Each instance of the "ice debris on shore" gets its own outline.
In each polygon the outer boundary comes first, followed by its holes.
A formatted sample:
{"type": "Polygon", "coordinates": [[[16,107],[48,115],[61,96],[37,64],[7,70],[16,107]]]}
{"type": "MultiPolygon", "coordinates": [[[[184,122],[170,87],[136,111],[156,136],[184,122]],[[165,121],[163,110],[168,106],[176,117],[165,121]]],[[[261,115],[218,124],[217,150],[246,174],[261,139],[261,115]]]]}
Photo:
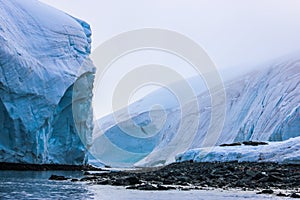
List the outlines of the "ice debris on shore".
{"type": "Polygon", "coordinates": [[[180,154],[176,155],[176,161],[179,162],[187,161],[200,162],[229,162],[233,161],[244,162],[273,162],[283,164],[300,164],[300,137],[296,137],[285,141],[279,142],[270,142],[269,145],[249,146],[241,145],[243,146],[229,146],[223,147],[219,146],[210,148],[201,148],[188,150],[187,152],[180,154]]]}

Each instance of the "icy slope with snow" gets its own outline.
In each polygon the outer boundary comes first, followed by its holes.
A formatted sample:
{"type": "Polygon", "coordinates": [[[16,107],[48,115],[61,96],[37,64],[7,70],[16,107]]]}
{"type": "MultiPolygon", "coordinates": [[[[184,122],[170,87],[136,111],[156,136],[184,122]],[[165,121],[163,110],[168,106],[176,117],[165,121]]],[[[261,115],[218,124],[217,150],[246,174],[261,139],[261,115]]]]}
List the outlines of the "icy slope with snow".
{"type": "Polygon", "coordinates": [[[180,154],[176,156],[176,161],[179,162],[185,161],[204,162],[229,162],[233,161],[244,162],[273,162],[285,164],[300,164],[300,137],[296,137],[285,141],[277,142],[270,142],[269,145],[253,146],[232,146],[222,147],[218,146],[213,148],[203,148],[188,150],[187,152],[180,154]]]}
{"type": "MultiPolygon", "coordinates": [[[[163,150],[172,144],[173,152],[177,152],[182,145],[185,141],[177,141],[177,143],[171,143],[178,131],[181,120],[185,121],[182,128],[187,131],[186,136],[190,137],[189,127],[199,118],[199,125],[191,143],[183,150],[180,153],[193,148],[206,147],[202,143],[210,136],[206,134],[210,124],[211,114],[211,99],[208,92],[203,92],[196,98],[201,109],[199,113],[192,113],[196,102],[192,101],[183,106],[191,110],[192,115],[184,116],[181,115],[179,106],[173,103],[172,106],[165,105],[165,102],[176,102],[172,98],[170,94],[158,93],[160,98],[155,98],[155,92],[140,101],[129,106],[128,109],[133,121],[128,118],[126,109],[115,113],[119,121],[117,125],[112,114],[98,121],[94,134],[96,137],[94,141],[93,150],[95,156],[105,163],[115,164],[126,163],[129,165],[149,166],[168,163],[174,161],[175,156],[168,151],[163,150]],[[148,106],[148,102],[155,104],[160,104],[165,108],[164,112],[156,111],[157,115],[147,112],[144,108],[148,106]]],[[[280,141],[295,137],[300,135],[300,59],[294,58],[290,58],[280,63],[273,64],[260,70],[241,76],[238,78],[225,83],[226,95],[226,109],[225,122],[221,132],[212,144],[216,145],[238,141],[256,140],[261,141],[280,141]]],[[[192,85],[193,89],[199,87],[202,92],[202,84],[192,85]]],[[[221,101],[214,109],[220,109],[221,101]]],[[[219,123],[218,118],[215,123],[219,123]]]]}
{"type": "Polygon", "coordinates": [[[91,104],[94,73],[94,66],[88,57],[90,53],[91,33],[89,25],[62,12],[34,0],[5,0],[0,2],[0,123],[0,162],[27,163],[38,163],[71,164],[80,165],[84,163],[86,150],[80,139],[79,134],[83,140],[89,143],[92,132],[92,111],[91,104]],[[79,92],[74,93],[75,89],[79,92]]]}
{"type": "Polygon", "coordinates": [[[283,63],[274,65],[270,68],[256,73],[250,74],[238,81],[228,85],[227,94],[227,115],[224,130],[220,142],[227,141],[225,142],[251,140],[263,140],[280,141],[295,137],[300,135],[300,114],[299,110],[300,104],[300,59],[295,59],[283,63]]]}

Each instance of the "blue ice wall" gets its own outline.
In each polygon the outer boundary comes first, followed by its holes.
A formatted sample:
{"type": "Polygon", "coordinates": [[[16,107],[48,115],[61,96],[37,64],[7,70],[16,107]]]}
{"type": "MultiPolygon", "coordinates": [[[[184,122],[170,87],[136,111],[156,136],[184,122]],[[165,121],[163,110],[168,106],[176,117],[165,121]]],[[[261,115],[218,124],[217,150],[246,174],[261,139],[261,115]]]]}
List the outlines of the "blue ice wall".
{"type": "Polygon", "coordinates": [[[45,164],[43,163],[80,165],[85,162],[86,146],[90,145],[93,127],[92,109],[91,105],[93,82],[95,69],[89,57],[91,46],[91,32],[88,24],[35,0],[5,0],[0,2],[0,162],[24,163],[45,164]]]}

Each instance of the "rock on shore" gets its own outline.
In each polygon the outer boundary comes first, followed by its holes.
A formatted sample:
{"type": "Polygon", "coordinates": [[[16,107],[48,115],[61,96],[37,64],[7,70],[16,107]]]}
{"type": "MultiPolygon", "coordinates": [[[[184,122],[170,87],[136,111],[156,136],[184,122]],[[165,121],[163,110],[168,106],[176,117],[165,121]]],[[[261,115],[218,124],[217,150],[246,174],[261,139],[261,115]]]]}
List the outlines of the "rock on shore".
{"type": "Polygon", "coordinates": [[[132,171],[116,171],[97,173],[93,174],[89,173],[79,181],[88,182],[94,184],[120,186],[124,186],[128,189],[147,190],[166,190],[177,189],[181,190],[214,188],[229,189],[255,190],[259,193],[266,194],[293,196],[297,197],[300,186],[300,165],[296,165],[288,164],[284,165],[273,163],[255,163],[245,162],[241,163],[235,162],[228,162],[224,163],[216,162],[203,163],[185,162],[180,163],[174,163],[161,168],[143,169],[132,171]]]}

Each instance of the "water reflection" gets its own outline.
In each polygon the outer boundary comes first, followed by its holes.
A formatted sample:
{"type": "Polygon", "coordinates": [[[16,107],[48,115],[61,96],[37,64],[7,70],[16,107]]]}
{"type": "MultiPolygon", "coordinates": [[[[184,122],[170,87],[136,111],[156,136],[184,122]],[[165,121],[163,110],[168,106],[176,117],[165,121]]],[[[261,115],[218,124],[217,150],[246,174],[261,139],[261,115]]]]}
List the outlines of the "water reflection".
{"type": "Polygon", "coordinates": [[[0,199],[4,198],[7,199],[93,199],[94,197],[93,192],[89,191],[86,183],[75,182],[65,181],[49,181],[48,179],[52,174],[61,175],[73,178],[81,178],[84,172],[76,171],[78,172],[54,171],[0,171],[0,199]]]}

